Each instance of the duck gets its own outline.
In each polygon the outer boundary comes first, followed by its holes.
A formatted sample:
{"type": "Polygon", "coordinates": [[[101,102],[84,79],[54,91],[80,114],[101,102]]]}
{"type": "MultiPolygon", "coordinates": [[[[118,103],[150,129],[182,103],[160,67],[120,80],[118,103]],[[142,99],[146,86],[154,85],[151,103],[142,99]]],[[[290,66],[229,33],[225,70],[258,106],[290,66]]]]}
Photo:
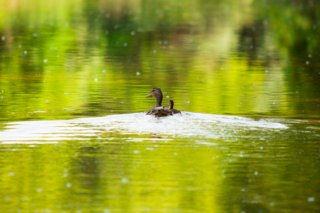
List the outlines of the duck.
{"type": "Polygon", "coordinates": [[[182,112],[178,110],[173,108],[174,106],[174,101],[173,100],[169,100],[169,108],[170,106],[169,110],[174,114],[180,113],[182,112]]]}
{"type": "Polygon", "coordinates": [[[171,115],[173,115],[173,113],[172,111],[168,109],[163,107],[162,104],[163,95],[161,89],[157,87],[154,87],[151,92],[151,93],[146,96],[147,97],[154,97],[156,100],[156,104],[154,108],[150,109],[147,113],[147,115],[153,115],[156,117],[163,117],[171,115]]]}

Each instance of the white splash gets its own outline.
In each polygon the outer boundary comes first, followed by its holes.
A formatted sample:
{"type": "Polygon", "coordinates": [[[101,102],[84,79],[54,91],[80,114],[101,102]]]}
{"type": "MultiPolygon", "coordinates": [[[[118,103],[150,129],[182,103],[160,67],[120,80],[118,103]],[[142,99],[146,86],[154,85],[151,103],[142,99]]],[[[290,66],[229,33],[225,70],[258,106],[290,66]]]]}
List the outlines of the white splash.
{"type": "Polygon", "coordinates": [[[121,134],[153,134],[182,137],[214,138],[223,138],[235,134],[240,130],[247,130],[260,128],[265,129],[285,129],[288,127],[283,124],[264,120],[257,120],[236,116],[231,116],[217,115],[186,112],[181,114],[160,118],[145,115],[145,113],[139,113],[112,115],[101,117],[73,119],[74,120],[59,120],[31,121],[13,122],[9,123],[5,130],[0,131],[0,143],[18,143],[22,141],[44,141],[51,142],[65,140],[87,140],[88,138],[98,136],[103,133],[110,132],[115,132],[121,134]]]}

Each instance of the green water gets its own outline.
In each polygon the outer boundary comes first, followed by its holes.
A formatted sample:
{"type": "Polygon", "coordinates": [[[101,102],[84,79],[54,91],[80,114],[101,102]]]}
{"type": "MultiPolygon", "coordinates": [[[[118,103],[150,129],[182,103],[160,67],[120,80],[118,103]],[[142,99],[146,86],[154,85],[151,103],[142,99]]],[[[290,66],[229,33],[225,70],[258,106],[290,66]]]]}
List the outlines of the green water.
{"type": "MultiPolygon", "coordinates": [[[[165,0],[143,1],[113,1],[109,0],[93,1],[80,0],[20,1],[0,0],[0,105],[0,212],[212,212],[320,212],[320,206],[320,63],[320,5],[317,0],[301,1],[259,1],[249,0],[173,1],[165,0]],[[29,121],[43,121],[43,129],[53,121],[60,120],[60,125],[77,118],[99,118],[105,116],[131,113],[145,112],[154,105],[154,100],[144,98],[154,86],[162,88],[166,101],[174,98],[176,108],[185,112],[242,116],[259,121],[263,119],[285,125],[285,129],[251,128],[230,123],[217,130],[215,120],[208,124],[190,120],[190,137],[185,130],[174,135],[157,131],[127,132],[121,127],[92,126],[87,123],[83,124],[81,131],[88,132],[95,129],[96,134],[86,135],[72,132],[65,138],[56,138],[56,132],[47,132],[44,136],[26,140],[25,135],[33,129],[22,128],[10,135],[13,140],[5,140],[3,135],[14,122],[29,121]],[[197,127],[207,127],[208,132],[197,135],[197,127]],[[214,131],[222,137],[212,137],[214,131]]],[[[175,127],[171,122],[167,127],[174,131],[175,127]]],[[[75,130],[65,126],[65,132],[75,130]]],[[[38,122],[37,131],[43,130],[38,122]]]]}

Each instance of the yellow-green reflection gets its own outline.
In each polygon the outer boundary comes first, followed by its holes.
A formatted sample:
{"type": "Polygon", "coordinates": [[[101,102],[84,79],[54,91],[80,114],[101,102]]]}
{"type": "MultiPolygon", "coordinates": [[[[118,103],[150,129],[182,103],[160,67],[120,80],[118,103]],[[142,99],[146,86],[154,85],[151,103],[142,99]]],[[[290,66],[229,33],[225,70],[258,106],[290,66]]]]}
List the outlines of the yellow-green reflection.
{"type": "MultiPolygon", "coordinates": [[[[151,3],[136,1],[126,2],[100,1],[96,3],[73,1],[56,1],[46,4],[36,1],[27,1],[15,2],[3,1],[2,18],[0,23],[1,45],[0,51],[2,55],[0,84],[1,118],[5,120],[15,120],[41,118],[54,118],[121,113],[147,110],[152,103],[143,99],[144,95],[154,86],[161,86],[166,94],[175,99],[178,107],[183,110],[214,113],[245,114],[252,115],[259,114],[297,117],[304,116],[314,117],[318,112],[316,108],[318,91],[317,84],[312,83],[318,74],[312,71],[318,67],[312,62],[319,56],[311,49],[307,55],[307,67],[296,68],[285,64],[297,58],[286,59],[278,50],[285,49],[295,54],[288,43],[277,43],[283,32],[277,32],[279,36],[270,37],[275,31],[268,31],[268,25],[278,27],[274,16],[259,17],[254,15],[267,8],[256,4],[252,8],[252,1],[235,1],[189,2],[173,3],[169,1],[155,1],[151,3]],[[297,94],[304,100],[296,99],[297,94]],[[309,98],[313,104],[307,104],[309,98]],[[297,87],[298,83],[305,86],[297,87]]],[[[310,38],[310,48],[315,48],[318,42],[310,38]]],[[[293,36],[291,43],[297,40],[293,36]]]]}
{"type": "MultiPolygon", "coordinates": [[[[145,99],[145,95],[155,86],[162,87],[166,97],[174,99],[178,109],[185,111],[242,115],[257,117],[293,117],[318,119],[320,114],[319,100],[319,4],[316,0],[302,1],[208,0],[186,1],[156,0],[152,1],[70,0],[41,1],[33,0],[8,1],[0,0],[0,128],[6,128],[6,121],[17,121],[29,119],[62,119],[145,111],[153,105],[153,100],[145,99]]],[[[307,121],[293,121],[287,133],[262,132],[243,134],[233,142],[206,140],[200,146],[199,138],[185,139],[178,138],[166,141],[144,140],[140,143],[133,143],[137,136],[131,141],[121,134],[108,134],[100,139],[93,138],[81,143],[77,141],[65,141],[54,144],[46,143],[37,145],[1,144],[0,167],[0,206],[1,212],[65,211],[128,212],[177,212],[185,210],[191,212],[319,212],[319,195],[318,188],[319,166],[318,149],[319,125],[317,120],[307,121]],[[274,135],[266,139],[260,137],[268,133],[274,135]]]]}
{"type": "Polygon", "coordinates": [[[32,210],[36,211],[49,210],[86,210],[100,211],[104,209],[138,212],[147,210],[152,211],[173,211],[179,209],[183,209],[211,211],[217,208],[215,203],[218,186],[221,181],[216,169],[217,165],[214,148],[206,147],[197,147],[186,141],[167,142],[163,141],[156,142],[148,141],[141,143],[123,143],[116,141],[107,143],[99,142],[74,145],[70,144],[31,146],[24,146],[14,145],[17,149],[13,152],[8,153],[1,148],[1,153],[6,155],[6,158],[1,160],[1,182],[9,186],[0,196],[6,200],[1,206],[1,210],[13,209],[14,205],[22,211],[32,210]],[[8,164],[8,162],[18,160],[17,164],[8,164]],[[198,149],[197,153],[192,153],[193,148],[198,149]],[[192,155],[193,161],[186,160],[192,155]],[[210,166],[210,170],[203,169],[210,166]],[[16,194],[20,194],[17,200],[16,194]]]}
{"type": "MultiPolygon", "coordinates": [[[[312,212],[319,209],[315,200],[318,195],[317,189],[319,170],[317,169],[318,161],[313,156],[317,155],[317,144],[309,142],[313,140],[311,136],[305,140],[298,138],[294,139],[294,135],[305,137],[299,126],[291,125],[291,131],[269,132],[249,131],[239,140],[235,142],[227,142],[222,140],[200,139],[159,138],[151,135],[144,136],[109,134],[105,134],[87,141],[63,141],[56,144],[50,144],[46,142],[38,144],[2,144],[0,150],[1,179],[0,196],[3,201],[0,205],[0,211],[42,211],[121,212],[167,212],[178,211],[201,212],[238,212],[242,211],[253,212],[273,212],[281,208],[287,211],[295,210],[312,212]],[[304,151],[299,151],[302,143],[304,151]],[[304,187],[307,179],[309,187],[304,187]]],[[[312,134],[319,134],[319,130],[313,129],[312,134]]]]}

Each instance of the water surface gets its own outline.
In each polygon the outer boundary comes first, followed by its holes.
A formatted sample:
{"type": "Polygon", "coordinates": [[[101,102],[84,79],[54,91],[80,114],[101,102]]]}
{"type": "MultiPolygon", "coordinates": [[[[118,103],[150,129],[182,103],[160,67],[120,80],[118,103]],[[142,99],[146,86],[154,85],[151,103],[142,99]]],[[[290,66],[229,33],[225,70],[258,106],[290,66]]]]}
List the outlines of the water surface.
{"type": "Polygon", "coordinates": [[[172,1],[166,0],[144,1],[112,1],[60,0],[41,2],[0,0],[0,133],[0,212],[319,212],[320,114],[320,76],[319,3],[315,1],[258,1],[252,0],[172,1]],[[182,110],[183,114],[159,119],[143,114],[154,105],[154,100],[144,98],[155,85],[163,89],[165,105],[169,99],[175,99],[175,108],[182,110]]]}

